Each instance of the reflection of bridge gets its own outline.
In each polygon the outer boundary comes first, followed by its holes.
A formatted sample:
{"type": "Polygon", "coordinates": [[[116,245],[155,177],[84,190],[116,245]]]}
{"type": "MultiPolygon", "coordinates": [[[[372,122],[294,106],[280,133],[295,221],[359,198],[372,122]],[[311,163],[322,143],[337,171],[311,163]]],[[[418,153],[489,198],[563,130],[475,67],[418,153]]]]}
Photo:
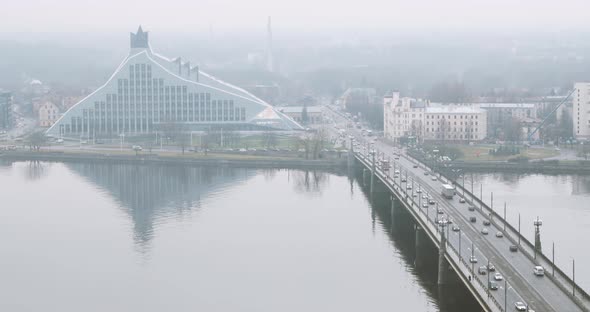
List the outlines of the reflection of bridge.
{"type": "Polygon", "coordinates": [[[73,171],[79,174],[108,192],[121,204],[123,210],[129,215],[133,222],[136,242],[141,245],[147,244],[153,236],[153,226],[158,220],[174,217],[190,212],[195,207],[199,208],[203,200],[212,193],[226,189],[232,184],[239,183],[255,175],[256,171],[247,169],[212,167],[154,166],[119,164],[89,163],[68,163],[67,166],[73,171]]]}
{"type": "Polygon", "coordinates": [[[392,170],[384,172],[375,165],[375,154],[393,155],[391,147],[376,141],[372,150],[354,151],[354,157],[370,175],[371,191],[379,180],[412,216],[416,224],[416,242],[420,241],[417,237],[426,235],[439,249],[438,284],[447,284],[446,270],[450,266],[456,273],[459,278],[486,311],[498,311],[513,310],[515,302],[523,302],[538,311],[590,311],[590,297],[558,268],[552,269],[552,263],[542,254],[534,251],[534,246],[483,203],[467,191],[463,189],[467,203],[460,203],[458,198],[446,199],[440,194],[441,184],[439,180],[434,181],[424,174],[430,169],[412,159],[403,157],[399,160],[394,162],[392,170]],[[547,273],[545,277],[537,277],[532,273],[534,265],[543,265],[547,273]],[[492,262],[498,271],[478,274],[478,268],[492,262]],[[436,201],[436,205],[424,204],[423,194],[436,201]],[[494,273],[500,273],[504,278],[500,281],[494,281],[494,273]],[[517,245],[519,250],[514,253],[509,250],[510,245],[517,245]],[[483,219],[491,221],[489,226],[480,225],[483,219]],[[485,236],[480,233],[485,227],[490,234],[485,236]],[[476,223],[470,222],[469,217],[476,217],[476,223]],[[495,283],[499,289],[491,289],[490,285],[495,283]],[[453,220],[451,225],[440,220],[453,220]],[[469,211],[468,206],[476,207],[475,211],[469,211]],[[503,234],[501,238],[493,235],[498,232],[503,234]],[[402,171],[398,176],[394,175],[396,170],[402,171]],[[451,226],[458,227],[451,231],[451,226]]]}

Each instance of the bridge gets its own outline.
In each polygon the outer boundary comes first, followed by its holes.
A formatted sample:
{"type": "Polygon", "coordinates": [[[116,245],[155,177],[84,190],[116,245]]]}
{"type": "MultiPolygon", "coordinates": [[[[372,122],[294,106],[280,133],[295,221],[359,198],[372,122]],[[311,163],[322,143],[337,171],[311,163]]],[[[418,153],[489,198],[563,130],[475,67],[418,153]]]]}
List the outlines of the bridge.
{"type": "Polygon", "coordinates": [[[590,311],[590,296],[543,254],[537,251],[533,245],[499,215],[469,191],[440,174],[435,172],[425,164],[404,154],[395,155],[396,151],[392,146],[378,141],[364,143],[363,136],[357,135],[357,142],[363,142],[355,148],[352,139],[349,145],[349,162],[360,163],[370,178],[370,188],[372,193],[377,181],[381,182],[412,216],[416,223],[416,237],[426,236],[437,246],[439,253],[438,284],[446,284],[448,267],[452,268],[476,299],[486,311],[516,311],[515,302],[523,302],[525,310],[532,311],[590,311]],[[455,185],[457,196],[449,199],[441,194],[442,183],[455,185]],[[383,170],[378,164],[378,158],[391,160],[392,164],[390,170],[383,170]],[[544,277],[533,275],[533,268],[538,265],[544,266],[546,273],[544,277]],[[511,251],[509,246],[517,246],[518,251],[511,251]],[[495,266],[495,271],[488,271],[488,266],[495,266]],[[487,229],[488,235],[482,234],[483,229],[487,229]]]}
{"type": "MultiPolygon", "coordinates": [[[[517,311],[516,302],[522,302],[524,311],[590,311],[590,296],[548,258],[494,210],[467,189],[425,164],[384,142],[377,140],[370,142],[357,129],[348,129],[351,140],[347,143],[349,150],[349,166],[360,164],[370,183],[370,193],[374,191],[376,183],[381,183],[392,196],[392,215],[396,203],[400,203],[415,220],[416,244],[420,244],[422,237],[428,237],[438,249],[438,285],[447,284],[447,273],[450,266],[485,311],[517,311]],[[455,186],[456,196],[451,199],[445,198],[441,193],[443,183],[455,186]],[[378,164],[380,159],[390,159],[391,169],[383,170],[378,164]],[[532,271],[537,264],[545,268],[545,276],[536,276],[532,271]],[[509,250],[516,245],[517,251],[509,250]],[[487,270],[493,266],[495,271],[487,270]],[[482,234],[485,228],[488,234],[482,234]]],[[[346,123],[351,122],[339,114],[334,114],[335,120],[342,119],[346,123]]]]}

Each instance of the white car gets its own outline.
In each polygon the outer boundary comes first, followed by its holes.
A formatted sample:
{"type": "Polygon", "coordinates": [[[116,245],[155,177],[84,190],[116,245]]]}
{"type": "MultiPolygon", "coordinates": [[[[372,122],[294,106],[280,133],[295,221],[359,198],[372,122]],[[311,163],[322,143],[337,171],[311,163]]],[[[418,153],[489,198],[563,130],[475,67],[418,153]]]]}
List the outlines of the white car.
{"type": "Polygon", "coordinates": [[[437,181],[437,177],[436,176],[432,176],[431,179],[433,181],[437,181]]]}
{"type": "Polygon", "coordinates": [[[519,311],[525,311],[527,310],[527,306],[522,302],[516,302],[515,305],[516,310],[519,311]]]}
{"type": "Polygon", "coordinates": [[[465,203],[466,202],[464,198],[462,197],[460,197],[459,200],[460,203],[465,203]]]}
{"type": "Polygon", "coordinates": [[[499,273],[495,273],[494,275],[494,279],[497,281],[499,281],[503,280],[503,276],[499,273]]]}
{"type": "Polygon", "coordinates": [[[503,233],[500,231],[499,231],[494,235],[498,238],[502,238],[503,237],[503,233]]]}
{"type": "Polygon", "coordinates": [[[534,274],[537,276],[544,276],[544,268],[541,266],[535,266],[533,270],[534,274]]]}

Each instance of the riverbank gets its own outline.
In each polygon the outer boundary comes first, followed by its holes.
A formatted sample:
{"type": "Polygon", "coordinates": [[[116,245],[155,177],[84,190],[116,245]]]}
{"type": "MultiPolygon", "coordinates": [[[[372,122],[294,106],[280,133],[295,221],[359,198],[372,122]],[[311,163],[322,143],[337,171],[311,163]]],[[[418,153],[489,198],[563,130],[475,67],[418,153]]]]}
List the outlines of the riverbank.
{"type": "Polygon", "coordinates": [[[461,169],[465,171],[482,172],[488,172],[492,171],[497,172],[528,172],[537,173],[560,174],[578,174],[576,173],[590,174],[590,161],[549,160],[538,160],[540,161],[518,162],[511,162],[471,161],[467,162],[461,161],[455,161],[449,162],[450,166],[457,169],[461,169]]]}
{"type": "Polygon", "coordinates": [[[4,161],[36,161],[59,162],[88,162],[163,165],[192,166],[218,166],[252,168],[282,168],[305,169],[338,169],[345,168],[347,164],[346,155],[315,160],[306,159],[295,155],[249,155],[212,153],[206,154],[188,153],[183,154],[177,153],[139,153],[111,151],[107,153],[102,151],[11,151],[0,154],[0,159],[4,161]]]}

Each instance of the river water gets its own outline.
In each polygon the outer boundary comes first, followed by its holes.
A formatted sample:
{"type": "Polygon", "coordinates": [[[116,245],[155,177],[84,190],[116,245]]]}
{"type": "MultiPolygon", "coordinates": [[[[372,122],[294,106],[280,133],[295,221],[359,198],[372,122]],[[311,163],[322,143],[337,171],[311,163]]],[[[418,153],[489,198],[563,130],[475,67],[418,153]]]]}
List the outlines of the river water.
{"type": "MultiPolygon", "coordinates": [[[[499,173],[466,173],[465,178],[465,187],[470,190],[472,177],[474,193],[479,196],[483,185],[483,199],[490,206],[493,192],[494,209],[502,216],[505,202],[507,219],[517,229],[519,213],[521,220],[521,232],[529,241],[534,242],[534,228],[533,221],[538,217],[542,220],[541,233],[541,238],[543,253],[551,260],[553,243],[555,246],[555,262],[561,269],[571,277],[573,270],[572,260],[575,260],[575,278],[577,283],[588,292],[590,288],[590,269],[588,265],[590,258],[590,251],[588,242],[590,238],[590,175],[558,175],[535,174],[499,173]]],[[[459,179],[458,183],[463,183],[463,179],[459,179]]]]}
{"type": "Polygon", "coordinates": [[[401,213],[389,213],[391,204],[385,192],[369,199],[357,176],[350,178],[344,174],[290,170],[269,170],[210,168],[150,167],[125,165],[18,162],[0,165],[0,188],[2,195],[0,210],[0,311],[339,311],[478,311],[478,307],[462,285],[453,284],[440,288],[436,286],[436,250],[427,250],[419,268],[410,217],[401,213]]]}

